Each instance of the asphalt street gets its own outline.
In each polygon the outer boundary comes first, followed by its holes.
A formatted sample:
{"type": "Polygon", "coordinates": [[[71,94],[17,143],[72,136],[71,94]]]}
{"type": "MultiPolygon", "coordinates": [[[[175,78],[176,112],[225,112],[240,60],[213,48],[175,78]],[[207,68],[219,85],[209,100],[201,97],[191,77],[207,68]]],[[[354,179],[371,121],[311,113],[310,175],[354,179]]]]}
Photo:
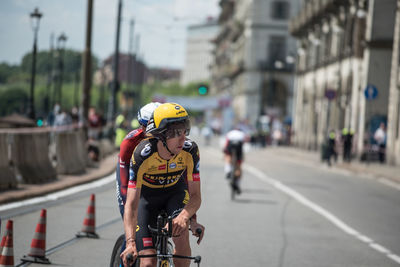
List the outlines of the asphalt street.
{"type": "MultiPolygon", "coordinates": [[[[202,255],[202,266],[333,266],[400,266],[400,242],[399,228],[400,214],[400,195],[398,189],[384,185],[371,178],[331,169],[319,165],[305,164],[301,159],[289,158],[274,152],[274,149],[252,150],[246,154],[242,184],[243,192],[235,201],[231,201],[228,183],[224,176],[222,154],[218,145],[206,147],[201,146],[201,175],[203,202],[198,214],[198,221],[206,226],[205,237],[199,247],[192,238],[192,255],[202,255]]],[[[3,220],[2,232],[4,232],[5,219],[10,218],[14,219],[14,253],[16,266],[21,257],[29,252],[30,243],[42,208],[47,208],[47,224],[46,243],[47,255],[53,265],[68,266],[108,266],[112,248],[116,239],[123,229],[116,201],[112,174],[105,184],[69,196],[56,199],[48,198],[42,203],[0,212],[0,216],[3,220]],[[76,232],[81,229],[91,193],[96,193],[96,226],[101,239],[74,238],[76,232]]]]}

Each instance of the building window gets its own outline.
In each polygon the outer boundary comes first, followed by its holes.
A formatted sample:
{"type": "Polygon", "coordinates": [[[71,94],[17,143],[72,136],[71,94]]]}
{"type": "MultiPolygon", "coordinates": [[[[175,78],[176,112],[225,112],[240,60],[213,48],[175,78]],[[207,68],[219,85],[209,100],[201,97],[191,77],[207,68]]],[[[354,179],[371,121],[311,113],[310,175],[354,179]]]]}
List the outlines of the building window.
{"type": "Polygon", "coordinates": [[[270,37],[269,48],[269,55],[271,67],[277,61],[285,62],[286,54],[286,37],[284,36],[272,36],[270,37]]]}
{"type": "Polygon", "coordinates": [[[271,11],[272,11],[271,17],[274,19],[287,20],[289,16],[289,3],[285,1],[275,1],[273,2],[272,3],[272,7],[271,11]]]}

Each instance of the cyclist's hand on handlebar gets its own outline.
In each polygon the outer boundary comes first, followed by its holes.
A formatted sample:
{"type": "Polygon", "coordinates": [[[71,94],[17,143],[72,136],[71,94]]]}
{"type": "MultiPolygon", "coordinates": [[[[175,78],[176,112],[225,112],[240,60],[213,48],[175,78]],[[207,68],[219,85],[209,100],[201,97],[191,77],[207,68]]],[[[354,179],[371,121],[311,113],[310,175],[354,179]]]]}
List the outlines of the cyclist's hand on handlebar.
{"type": "Polygon", "coordinates": [[[179,215],[177,217],[173,219],[172,224],[173,225],[172,234],[174,236],[179,236],[183,231],[187,231],[188,227],[188,223],[189,219],[183,216],[179,215]]]}
{"type": "Polygon", "coordinates": [[[197,244],[201,244],[200,243],[204,235],[205,227],[201,224],[200,224],[195,220],[192,219],[190,223],[190,227],[193,235],[197,237],[198,237],[197,244]]]}
{"type": "Polygon", "coordinates": [[[125,266],[131,266],[134,262],[138,254],[137,251],[135,242],[130,242],[126,244],[126,248],[120,255],[120,256],[123,260],[124,267],[125,266]]]}

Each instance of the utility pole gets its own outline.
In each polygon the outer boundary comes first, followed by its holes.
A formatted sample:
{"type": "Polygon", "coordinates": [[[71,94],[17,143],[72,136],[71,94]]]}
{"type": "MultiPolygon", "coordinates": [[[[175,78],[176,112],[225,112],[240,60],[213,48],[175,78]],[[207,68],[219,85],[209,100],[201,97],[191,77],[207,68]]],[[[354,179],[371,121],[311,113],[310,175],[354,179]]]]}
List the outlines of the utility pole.
{"type": "Polygon", "coordinates": [[[45,113],[46,115],[49,113],[50,109],[53,105],[51,104],[52,102],[50,101],[51,97],[50,98],[51,93],[51,89],[53,78],[53,49],[54,37],[54,33],[51,33],[50,38],[50,50],[48,55],[48,59],[47,68],[48,74],[46,88],[46,94],[44,106],[45,106],[45,113]]]}
{"type": "Polygon", "coordinates": [[[119,0],[118,3],[117,24],[116,35],[115,46],[115,50],[113,64],[113,75],[114,75],[112,84],[111,95],[109,104],[108,117],[108,123],[114,124],[113,123],[116,111],[116,95],[119,88],[118,78],[119,68],[119,46],[120,28],[121,16],[122,4],[122,0],[119,0]]]}
{"type": "Polygon", "coordinates": [[[82,98],[82,115],[85,131],[87,131],[88,121],[88,113],[90,102],[91,77],[91,48],[92,26],[93,0],[87,0],[87,13],[86,34],[85,49],[83,54],[82,61],[82,87],[83,91],[82,98]]]}
{"type": "Polygon", "coordinates": [[[133,84],[132,65],[133,67],[133,45],[134,27],[134,19],[131,19],[130,22],[129,40],[128,51],[128,61],[127,76],[127,80],[128,92],[130,88],[131,87],[129,86],[133,84]]]}
{"type": "Polygon", "coordinates": [[[138,110],[142,105],[141,100],[142,90],[144,82],[145,76],[145,69],[144,64],[140,63],[139,55],[140,47],[140,35],[138,35],[136,36],[135,55],[137,56],[135,56],[137,63],[138,68],[137,72],[139,73],[139,83],[138,88],[136,93],[136,97],[137,101],[136,100],[137,105],[136,106],[138,110]]]}

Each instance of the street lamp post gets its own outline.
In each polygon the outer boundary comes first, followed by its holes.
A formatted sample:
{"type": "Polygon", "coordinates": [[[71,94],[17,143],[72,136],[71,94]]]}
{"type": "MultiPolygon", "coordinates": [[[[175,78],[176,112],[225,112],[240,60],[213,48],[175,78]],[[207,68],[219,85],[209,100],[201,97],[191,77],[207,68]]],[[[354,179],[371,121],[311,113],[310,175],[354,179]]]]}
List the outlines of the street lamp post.
{"type": "Polygon", "coordinates": [[[63,73],[64,65],[63,58],[67,36],[63,33],[58,37],[57,41],[57,45],[59,56],[59,72],[58,91],[58,102],[62,107],[61,103],[62,99],[62,89],[63,77],[63,73]]]}
{"type": "Polygon", "coordinates": [[[34,34],[33,50],[32,57],[31,79],[30,88],[29,110],[28,112],[29,116],[31,119],[35,119],[34,95],[35,80],[36,66],[37,42],[37,35],[39,28],[40,18],[41,18],[43,14],[39,12],[38,8],[34,8],[36,9],[30,14],[32,30],[33,30],[34,34]]]}
{"type": "Polygon", "coordinates": [[[115,46],[115,51],[113,61],[113,79],[111,91],[111,96],[109,102],[108,118],[107,118],[109,123],[113,124],[114,116],[115,118],[116,108],[116,95],[119,88],[119,83],[118,79],[119,71],[119,51],[120,29],[121,20],[122,4],[122,0],[118,1],[117,23],[116,33],[115,46]]]}

